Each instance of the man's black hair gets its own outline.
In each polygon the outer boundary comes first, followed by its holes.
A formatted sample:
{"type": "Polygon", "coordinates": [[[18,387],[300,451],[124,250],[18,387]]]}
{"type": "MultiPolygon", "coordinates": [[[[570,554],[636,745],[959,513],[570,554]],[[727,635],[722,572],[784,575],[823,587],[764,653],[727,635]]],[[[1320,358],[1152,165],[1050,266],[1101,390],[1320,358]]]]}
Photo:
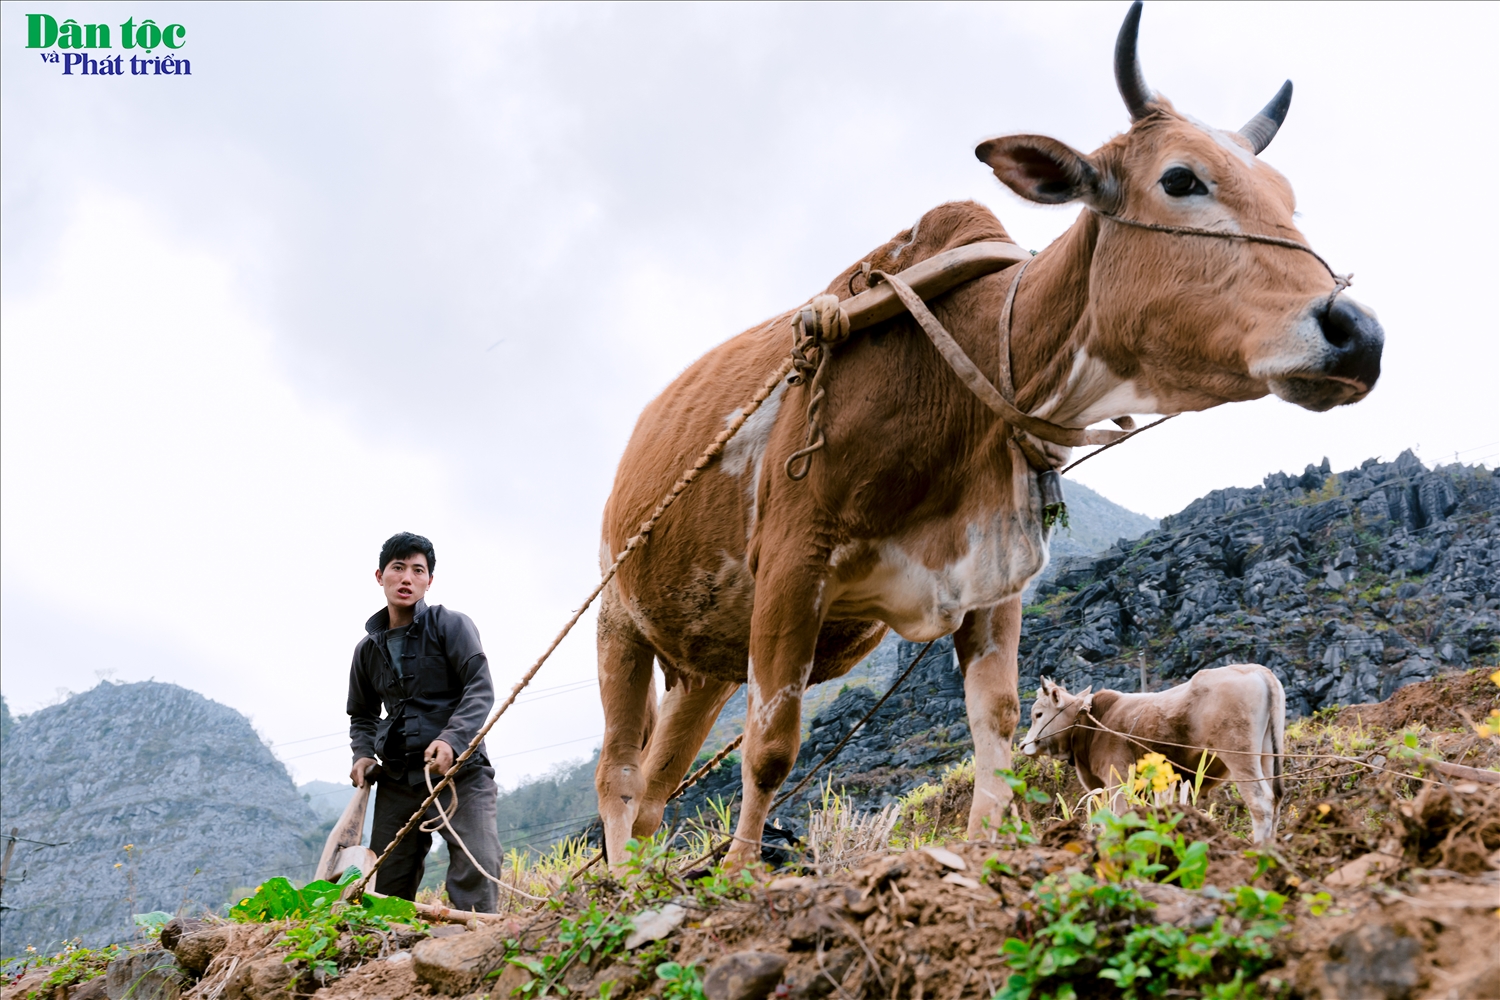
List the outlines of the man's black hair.
{"type": "Polygon", "coordinates": [[[423,536],[408,532],[402,532],[390,537],[383,545],[380,554],[380,562],[378,568],[383,571],[393,560],[406,558],[418,553],[425,555],[429,575],[435,573],[435,555],[433,546],[430,540],[423,536]]]}

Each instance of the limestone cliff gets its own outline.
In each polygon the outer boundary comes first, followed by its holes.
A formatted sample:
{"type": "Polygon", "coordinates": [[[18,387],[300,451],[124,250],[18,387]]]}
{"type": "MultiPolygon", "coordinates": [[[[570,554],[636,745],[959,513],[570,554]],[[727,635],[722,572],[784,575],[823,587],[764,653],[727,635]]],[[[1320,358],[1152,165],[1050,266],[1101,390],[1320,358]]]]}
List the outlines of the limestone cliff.
{"type": "Polygon", "coordinates": [[[0,758],[0,829],[19,828],[20,837],[4,890],[4,912],[0,916],[0,948],[7,958],[33,945],[44,949],[76,936],[91,946],[131,937],[131,913],[219,907],[237,890],[276,874],[309,877],[317,846],[304,840],[319,824],[287,773],[240,713],[176,685],[150,682],[118,685],[106,682],[67,701],[8,722],[0,758]]]}

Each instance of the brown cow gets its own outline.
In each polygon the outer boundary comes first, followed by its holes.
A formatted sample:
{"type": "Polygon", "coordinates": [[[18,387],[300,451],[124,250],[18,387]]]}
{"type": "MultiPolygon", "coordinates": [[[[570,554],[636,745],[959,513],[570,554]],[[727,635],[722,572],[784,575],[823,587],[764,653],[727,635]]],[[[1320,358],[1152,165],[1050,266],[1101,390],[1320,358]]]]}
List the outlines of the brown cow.
{"type": "MultiPolygon", "coordinates": [[[[827,442],[802,480],[788,478],[783,465],[806,441],[807,385],[780,386],[658,525],[649,542],[604,590],[598,625],[599,678],[606,728],[596,782],[610,863],[621,864],[628,837],[650,835],[728,697],[748,683],[742,806],[730,863],[753,861],[770,803],[799,753],[801,700],[808,685],[842,675],[871,651],[890,628],[915,641],[954,633],[978,767],[970,834],[1002,817],[1011,793],[995,771],[1011,766],[1011,740],[1019,715],[1016,662],[1023,587],[1044,567],[1049,546],[1037,476],[1021,447],[1059,466],[1069,450],[1017,436],[969,391],[909,315],[858,332],[832,350],[821,422],[827,442]],[[667,692],[657,705],[652,660],[664,671],[667,692]]],[[[1377,380],[1384,332],[1369,312],[1349,299],[1312,254],[1284,246],[1151,231],[1139,223],[1262,234],[1302,243],[1287,180],[1258,157],[1286,111],[1288,87],[1240,132],[1216,130],[1183,116],[1145,87],[1135,55],[1138,4],[1119,34],[1115,73],[1133,120],[1130,129],[1087,156],[1045,136],[1013,136],[984,142],[976,152],[1011,190],[1038,203],[1082,202],[1089,210],[1028,265],[1014,300],[1010,365],[1020,409],[1074,429],[1134,413],[1179,413],[1272,394],[1318,411],[1364,398],[1377,380]]],[[[791,313],[730,339],[698,360],[644,409],[621,461],[604,514],[601,561],[608,566],[678,476],[786,357],[793,338],[791,313]]],[[[828,293],[843,299],[867,286],[871,270],[897,273],[950,248],[1010,238],[987,209],[968,203],[940,206],[831,282],[828,293]]],[[[993,380],[1000,367],[997,325],[1015,270],[967,282],[932,300],[931,309],[974,363],[993,380]]]]}
{"type": "Polygon", "coordinates": [[[1040,751],[1068,760],[1077,770],[1081,781],[1089,790],[1112,789],[1116,813],[1122,808],[1120,787],[1132,764],[1148,753],[1160,753],[1183,772],[1196,773],[1205,747],[1214,751],[1205,770],[1205,787],[1227,779],[1236,783],[1252,817],[1252,840],[1261,845],[1273,837],[1283,794],[1281,756],[1284,747],[1285,697],[1281,683],[1270,670],[1258,664],[1237,664],[1198,671],[1188,682],[1161,692],[1128,694],[1104,689],[1094,694],[1089,687],[1075,696],[1044,677],[1032,713],[1031,727],[1022,741],[1021,751],[1030,757],[1040,751]]]}

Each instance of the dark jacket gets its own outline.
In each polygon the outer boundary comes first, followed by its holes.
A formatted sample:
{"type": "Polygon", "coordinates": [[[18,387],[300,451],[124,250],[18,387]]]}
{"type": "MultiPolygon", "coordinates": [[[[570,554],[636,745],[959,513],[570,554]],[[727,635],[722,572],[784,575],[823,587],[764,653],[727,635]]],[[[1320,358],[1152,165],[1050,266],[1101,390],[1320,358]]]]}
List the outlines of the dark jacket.
{"type": "MultiPolygon", "coordinates": [[[[483,725],[494,703],[491,678],[476,626],[465,614],[419,602],[403,648],[400,678],[392,665],[386,641],[389,619],[388,609],[380,610],[366,622],[366,635],[357,643],[351,668],[347,706],[353,758],[379,758],[386,777],[420,783],[425,747],[440,737],[460,754],[483,725]]],[[[466,766],[489,765],[481,744],[466,766]]]]}

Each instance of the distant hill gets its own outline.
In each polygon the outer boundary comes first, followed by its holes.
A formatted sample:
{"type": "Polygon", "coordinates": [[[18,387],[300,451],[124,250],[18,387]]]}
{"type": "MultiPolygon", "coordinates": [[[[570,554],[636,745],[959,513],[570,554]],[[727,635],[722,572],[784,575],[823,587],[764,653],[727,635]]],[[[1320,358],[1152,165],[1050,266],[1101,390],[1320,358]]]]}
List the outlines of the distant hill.
{"type": "Polygon", "coordinates": [[[116,685],[107,682],[59,704],[7,722],[0,746],[0,829],[19,828],[21,837],[6,882],[0,924],[0,951],[8,958],[30,945],[47,950],[72,937],[91,947],[133,936],[131,914],[159,910],[177,913],[222,905],[237,890],[277,874],[309,878],[321,841],[313,842],[318,820],[285,771],[242,714],[177,685],[152,682],[116,685]]]}
{"type": "Polygon", "coordinates": [[[336,782],[313,780],[297,786],[296,791],[300,793],[321,824],[336,821],[354,792],[354,788],[348,781],[336,782]]]}
{"type": "Polygon", "coordinates": [[[1050,545],[1051,560],[1090,555],[1103,551],[1121,539],[1133,540],[1158,527],[1158,520],[1126,509],[1078,482],[1064,478],[1064,492],[1069,514],[1069,526],[1056,531],[1050,545]]]}

